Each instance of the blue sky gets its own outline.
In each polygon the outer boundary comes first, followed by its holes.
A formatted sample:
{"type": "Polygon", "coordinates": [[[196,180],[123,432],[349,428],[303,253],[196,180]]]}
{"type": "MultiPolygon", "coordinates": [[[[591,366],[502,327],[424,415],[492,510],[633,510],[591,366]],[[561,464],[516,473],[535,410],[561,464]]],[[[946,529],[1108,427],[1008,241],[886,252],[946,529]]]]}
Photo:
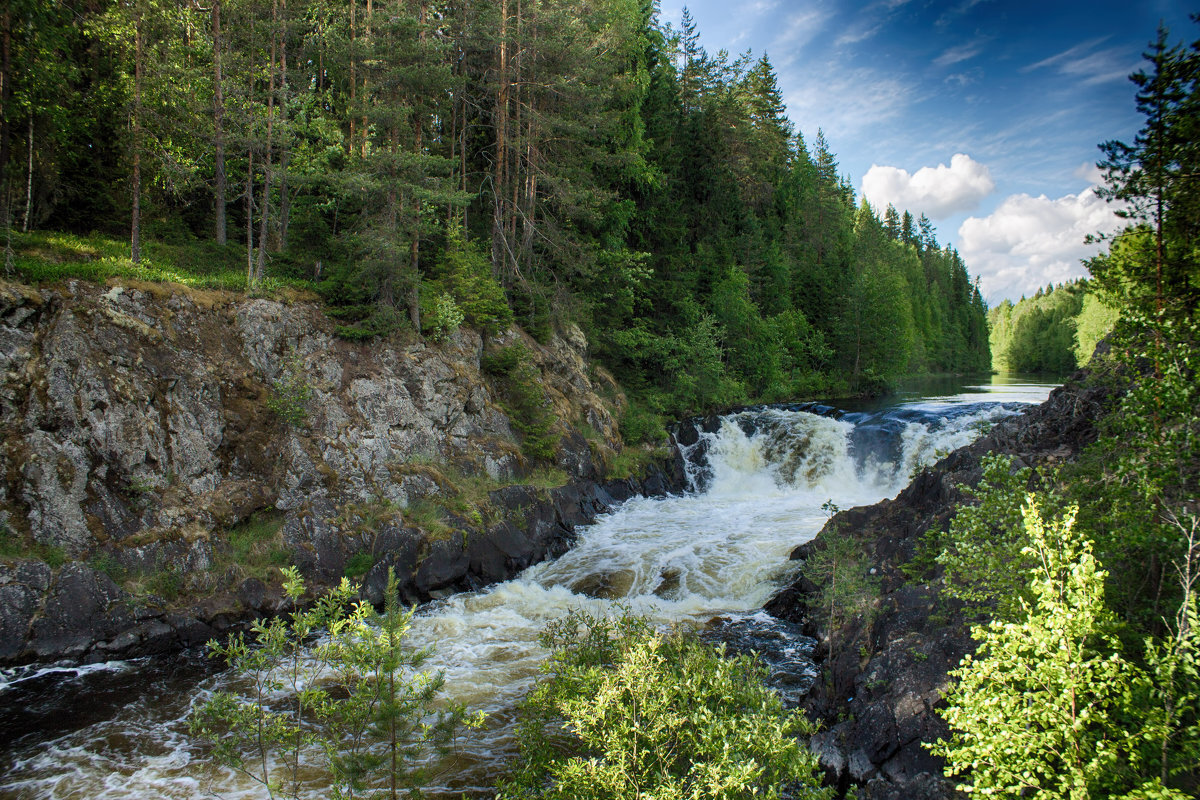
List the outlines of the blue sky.
{"type": "Polygon", "coordinates": [[[940,241],[958,247],[990,304],[1036,291],[1037,287],[1087,274],[1079,261],[1097,250],[1082,243],[1085,234],[1117,227],[1111,209],[1090,190],[1099,181],[1097,143],[1111,139],[1131,140],[1141,124],[1128,75],[1137,69],[1161,19],[1169,27],[1172,42],[1196,40],[1200,27],[1187,20],[1200,3],[1162,0],[1099,1],[1027,0],[879,0],[867,3],[819,0],[662,0],[661,18],[677,28],[684,5],[689,9],[707,51],[767,53],[773,64],[792,120],[810,143],[820,128],[858,192],[880,207],[888,202],[934,219],[940,241]]]}

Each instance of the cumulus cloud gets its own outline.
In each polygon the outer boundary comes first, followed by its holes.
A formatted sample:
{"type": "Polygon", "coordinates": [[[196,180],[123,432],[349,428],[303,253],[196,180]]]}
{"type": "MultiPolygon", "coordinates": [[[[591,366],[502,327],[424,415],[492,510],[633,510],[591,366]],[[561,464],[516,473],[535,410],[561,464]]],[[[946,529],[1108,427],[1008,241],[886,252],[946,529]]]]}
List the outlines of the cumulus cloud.
{"type": "Polygon", "coordinates": [[[1095,162],[1083,162],[1072,173],[1075,177],[1088,183],[1092,186],[1102,186],[1104,183],[1104,173],[1095,162]]]}
{"type": "Polygon", "coordinates": [[[1010,196],[991,214],[982,218],[970,217],[960,225],[958,248],[971,273],[980,277],[981,291],[989,304],[1035,293],[1039,287],[1085,276],[1087,272],[1080,261],[1099,253],[1101,244],[1083,244],[1086,235],[1117,230],[1121,222],[1115,215],[1111,206],[1090,188],[1055,199],[1019,194],[1010,196]]]}
{"type": "Polygon", "coordinates": [[[940,164],[936,167],[924,167],[911,174],[905,170],[897,167],[872,165],[862,180],[862,193],[872,205],[882,209],[890,203],[915,214],[924,213],[935,220],[972,209],[996,188],[988,167],[959,152],[952,157],[950,165],[940,164]]]}

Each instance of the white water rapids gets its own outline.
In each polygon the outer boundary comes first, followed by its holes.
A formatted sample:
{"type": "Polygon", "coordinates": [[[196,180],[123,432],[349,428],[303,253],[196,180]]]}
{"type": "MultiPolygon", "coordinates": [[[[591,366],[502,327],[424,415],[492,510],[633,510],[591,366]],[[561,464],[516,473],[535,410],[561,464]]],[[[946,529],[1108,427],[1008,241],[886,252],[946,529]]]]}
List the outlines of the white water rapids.
{"type": "MultiPolygon", "coordinates": [[[[918,468],[975,438],[988,424],[1016,412],[1022,402],[1041,401],[1051,387],[1045,386],[1018,396],[1002,393],[970,401],[911,404],[881,412],[849,414],[838,419],[797,410],[765,409],[731,414],[687,449],[694,492],[660,499],[634,498],[580,533],[576,545],[559,559],[532,567],[516,578],[477,593],[459,595],[423,606],[410,633],[412,644],[434,647],[433,668],[445,670],[449,693],[470,710],[485,710],[490,718],[485,731],[463,734],[456,755],[440,769],[434,797],[482,793],[516,752],[511,730],[515,703],[537,677],[537,666],[546,654],[536,642],[546,622],[574,607],[609,613],[617,602],[662,624],[689,622],[704,625],[718,617],[752,623],[761,605],[794,573],[789,551],[814,535],[827,520],[826,501],[843,508],[872,503],[899,492],[918,468]]],[[[0,779],[0,798],[192,798],[211,792],[227,798],[262,798],[266,794],[237,776],[209,765],[203,747],[188,738],[186,718],[190,708],[214,690],[229,686],[230,677],[189,666],[120,662],[56,675],[16,671],[0,672],[0,705],[46,702],[49,710],[43,717],[0,719],[0,779]],[[13,729],[37,723],[38,731],[13,729]]],[[[311,796],[326,796],[321,786],[311,796]]]]}

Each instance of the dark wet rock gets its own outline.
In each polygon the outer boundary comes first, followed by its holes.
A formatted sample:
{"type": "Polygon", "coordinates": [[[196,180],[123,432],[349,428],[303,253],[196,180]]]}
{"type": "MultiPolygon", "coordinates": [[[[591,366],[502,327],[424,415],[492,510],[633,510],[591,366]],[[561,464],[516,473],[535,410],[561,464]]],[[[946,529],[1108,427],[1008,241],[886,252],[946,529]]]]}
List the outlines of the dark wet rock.
{"type": "Polygon", "coordinates": [[[107,575],[97,572],[86,565],[77,563],[66,565],[58,571],[38,615],[31,627],[29,646],[37,656],[44,658],[61,654],[74,657],[82,656],[97,639],[109,638],[122,621],[121,608],[115,605],[121,598],[122,592],[107,575]]]}
{"type": "Polygon", "coordinates": [[[51,580],[52,572],[48,566],[42,562],[26,560],[12,565],[0,565],[0,661],[18,659],[22,654],[28,641],[35,615],[40,608],[51,580]]]}
{"type": "Polygon", "coordinates": [[[1012,455],[1015,464],[1044,469],[1072,460],[1098,436],[1094,425],[1115,397],[1110,389],[1081,372],[1042,403],[996,425],[977,442],[949,454],[934,466],[920,472],[895,499],[837,513],[815,539],[794,549],[792,559],[804,559],[824,546],[829,536],[852,536],[859,540],[871,557],[882,587],[876,618],[868,627],[854,620],[836,632],[837,652],[829,655],[829,633],[807,614],[807,598],[820,589],[801,576],[767,602],[767,612],[795,623],[822,640],[817,652],[824,674],[804,701],[807,712],[830,727],[809,743],[832,783],[844,789],[851,783],[858,784],[860,797],[875,800],[938,800],[958,796],[942,776],[942,762],[924,747],[949,733],[937,712],[949,682],[948,674],[974,646],[966,626],[952,613],[939,615],[939,581],[911,582],[900,568],[913,557],[920,538],[930,529],[945,530],[964,497],[960,486],[976,486],[982,475],[981,457],[994,452],[1012,455]]]}
{"type": "Polygon", "coordinates": [[[453,591],[462,584],[470,566],[470,559],[466,544],[466,538],[461,531],[453,531],[444,538],[431,543],[427,553],[418,566],[414,580],[415,588],[424,596],[437,597],[439,592],[453,591]]]}

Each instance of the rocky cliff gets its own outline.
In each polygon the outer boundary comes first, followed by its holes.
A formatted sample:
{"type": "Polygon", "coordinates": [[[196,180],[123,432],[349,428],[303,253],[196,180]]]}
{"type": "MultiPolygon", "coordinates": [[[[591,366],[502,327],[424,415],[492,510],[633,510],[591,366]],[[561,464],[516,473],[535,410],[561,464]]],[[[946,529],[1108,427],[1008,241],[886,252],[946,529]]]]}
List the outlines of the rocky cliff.
{"type": "Polygon", "coordinates": [[[492,349],[521,342],[554,415],[558,444],[553,472],[539,471],[524,455],[495,379],[480,368],[486,345],[476,332],[462,328],[440,344],[395,338],[355,344],[334,337],[333,327],[314,303],[252,299],[161,284],[98,285],[80,282],[40,289],[0,282],[0,459],[0,663],[62,656],[94,660],[199,642],[247,617],[282,609],[271,578],[277,565],[294,562],[315,583],[329,583],[348,573],[363,578],[368,597],[379,600],[388,567],[396,568],[406,600],[415,601],[500,580],[567,547],[573,527],[634,492],[665,492],[673,479],[659,471],[644,484],[628,480],[601,485],[603,467],[621,447],[614,416],[623,398],[609,376],[587,364],[585,337],[574,327],[542,346],[514,329],[486,344],[492,349]]]}
{"type": "Polygon", "coordinates": [[[1080,373],[1051,394],[1047,402],[1001,423],[971,445],[953,452],[920,474],[894,499],[837,513],[813,541],[797,548],[792,557],[802,559],[836,535],[857,538],[882,583],[875,620],[868,626],[855,619],[836,632],[837,648],[831,660],[828,649],[829,635],[808,615],[808,597],[820,588],[801,578],[770,600],[766,609],[779,618],[802,624],[822,641],[824,680],[818,680],[806,700],[806,708],[826,729],[810,741],[830,779],[843,790],[857,784],[860,798],[872,800],[932,800],[956,796],[942,776],[942,763],[922,747],[948,734],[948,728],[936,712],[948,685],[948,674],[974,646],[967,627],[939,597],[939,581],[912,582],[900,568],[912,559],[921,537],[930,529],[946,530],[958,506],[967,500],[961,486],[975,487],[982,476],[981,457],[993,452],[1013,455],[1014,468],[1028,466],[1040,471],[1073,459],[1098,436],[1094,425],[1114,398],[1102,382],[1080,373]]]}

